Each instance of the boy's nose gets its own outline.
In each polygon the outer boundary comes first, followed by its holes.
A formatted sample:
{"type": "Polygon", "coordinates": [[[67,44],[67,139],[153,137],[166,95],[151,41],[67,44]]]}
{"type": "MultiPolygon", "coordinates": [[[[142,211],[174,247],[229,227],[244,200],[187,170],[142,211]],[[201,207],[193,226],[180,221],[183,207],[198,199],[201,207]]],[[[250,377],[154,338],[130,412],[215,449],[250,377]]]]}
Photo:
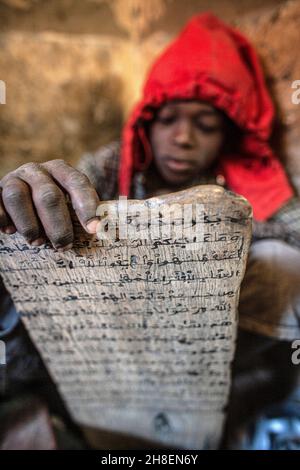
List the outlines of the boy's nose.
{"type": "Polygon", "coordinates": [[[186,148],[192,148],[194,145],[194,139],[192,125],[190,122],[186,121],[182,121],[181,123],[180,121],[174,130],[174,133],[173,140],[176,145],[182,146],[186,148]]]}

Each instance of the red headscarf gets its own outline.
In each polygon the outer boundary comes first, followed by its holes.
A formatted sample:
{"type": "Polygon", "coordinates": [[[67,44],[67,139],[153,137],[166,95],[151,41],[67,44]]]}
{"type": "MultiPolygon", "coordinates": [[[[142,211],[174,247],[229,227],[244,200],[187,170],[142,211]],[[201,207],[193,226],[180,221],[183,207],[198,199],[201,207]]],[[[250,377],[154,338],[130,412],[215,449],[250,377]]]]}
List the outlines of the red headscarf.
{"type": "Polygon", "coordinates": [[[272,102],[266,88],[261,68],[255,52],[247,39],[236,30],[228,26],[209,12],[192,18],[174,42],[161,54],[152,67],[144,87],[143,98],[134,109],[123,130],[119,179],[120,194],[129,196],[133,172],[147,167],[152,157],[150,145],[145,134],[145,122],[153,119],[154,111],[167,101],[174,99],[198,99],[208,102],[225,113],[243,132],[238,154],[221,155],[217,173],[223,175],[229,189],[247,198],[253,207],[254,219],[264,221],[275,212],[294,194],[279,160],[272,151],[268,143],[272,127],[274,112],[272,102]]]}

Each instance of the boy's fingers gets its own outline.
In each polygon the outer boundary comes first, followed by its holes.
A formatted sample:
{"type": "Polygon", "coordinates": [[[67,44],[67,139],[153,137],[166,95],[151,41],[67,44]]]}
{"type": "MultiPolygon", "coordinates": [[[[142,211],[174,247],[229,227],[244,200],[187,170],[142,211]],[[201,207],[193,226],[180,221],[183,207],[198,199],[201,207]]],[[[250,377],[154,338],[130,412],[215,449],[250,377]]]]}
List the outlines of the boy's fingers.
{"type": "MultiPolygon", "coordinates": [[[[34,163],[30,163],[22,166],[15,172],[21,180],[29,185],[31,190],[31,196],[35,210],[44,230],[45,233],[55,248],[71,248],[74,236],[72,222],[63,191],[62,191],[47,172],[41,165],[34,163]]],[[[18,215],[22,210],[22,205],[18,197],[15,205],[18,215]]],[[[41,232],[36,239],[43,235],[41,232]]],[[[35,223],[31,217],[31,224],[35,223]]]]}
{"type": "Polygon", "coordinates": [[[2,198],[2,189],[0,186],[0,230],[5,233],[14,233],[16,230],[12,222],[5,209],[2,198]]]}
{"type": "Polygon", "coordinates": [[[71,199],[72,205],[77,215],[80,222],[86,231],[90,233],[96,233],[96,228],[98,220],[96,213],[99,202],[99,198],[95,189],[90,182],[87,176],[72,167],[62,160],[54,160],[42,164],[53,177],[64,189],[69,195],[71,199]]]}
{"type": "Polygon", "coordinates": [[[43,164],[33,163],[27,163],[1,180],[3,203],[0,196],[0,227],[5,228],[11,232],[15,231],[14,223],[18,231],[28,240],[38,242],[43,236],[43,229],[49,239],[56,248],[71,247],[74,238],[72,222],[67,204],[62,189],[66,191],[70,197],[74,209],[83,227],[90,233],[95,233],[98,220],[96,213],[99,202],[99,198],[96,191],[84,174],[74,169],[62,160],[55,160],[43,164]]]}
{"type": "Polygon", "coordinates": [[[11,230],[15,227],[18,232],[30,243],[40,237],[42,232],[40,224],[34,210],[31,198],[30,189],[26,183],[20,179],[11,175],[11,176],[2,183],[2,193],[3,205],[6,211],[9,215],[9,219],[6,215],[6,229],[4,229],[5,233],[14,233],[15,230],[11,230]]]}

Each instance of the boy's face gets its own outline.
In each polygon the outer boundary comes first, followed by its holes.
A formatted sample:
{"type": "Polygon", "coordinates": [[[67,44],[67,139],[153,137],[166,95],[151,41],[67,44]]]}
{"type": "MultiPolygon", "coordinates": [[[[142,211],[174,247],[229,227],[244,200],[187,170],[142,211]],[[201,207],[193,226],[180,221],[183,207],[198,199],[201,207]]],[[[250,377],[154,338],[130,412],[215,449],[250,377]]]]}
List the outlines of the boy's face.
{"type": "Polygon", "coordinates": [[[189,101],[178,100],[174,101],[170,101],[160,108],[156,117],[150,128],[150,132],[149,136],[155,164],[159,172],[166,182],[173,185],[181,185],[193,179],[198,174],[208,169],[218,157],[224,141],[225,127],[224,118],[222,114],[212,106],[206,103],[199,101],[189,101]]]}

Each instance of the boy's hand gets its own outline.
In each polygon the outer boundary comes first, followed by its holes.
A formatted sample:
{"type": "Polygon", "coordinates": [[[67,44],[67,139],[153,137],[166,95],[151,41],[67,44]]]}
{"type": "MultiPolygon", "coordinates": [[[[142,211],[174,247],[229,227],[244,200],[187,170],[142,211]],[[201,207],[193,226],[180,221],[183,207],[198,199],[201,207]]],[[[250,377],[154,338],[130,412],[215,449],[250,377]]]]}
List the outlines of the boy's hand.
{"type": "Polygon", "coordinates": [[[96,211],[99,201],[97,193],[87,176],[72,167],[62,160],[54,160],[44,163],[27,163],[3,177],[0,183],[0,231],[10,234],[18,231],[30,243],[35,246],[41,245],[48,238],[54,247],[61,250],[71,248],[74,235],[70,214],[67,206],[65,194],[69,195],[73,207],[83,227],[90,233],[95,233],[97,224],[96,211]]]}

